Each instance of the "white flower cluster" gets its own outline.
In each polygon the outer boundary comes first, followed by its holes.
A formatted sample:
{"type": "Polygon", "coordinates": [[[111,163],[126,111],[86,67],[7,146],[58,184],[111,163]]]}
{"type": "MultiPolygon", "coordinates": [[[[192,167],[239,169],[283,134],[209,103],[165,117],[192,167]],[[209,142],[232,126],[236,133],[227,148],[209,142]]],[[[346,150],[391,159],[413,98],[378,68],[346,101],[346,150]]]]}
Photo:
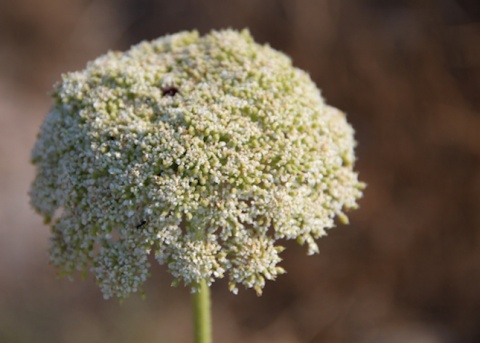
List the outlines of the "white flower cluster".
{"type": "Polygon", "coordinates": [[[345,220],[344,209],[355,208],[363,186],[353,169],[354,159],[353,131],[341,112],[325,104],[318,90],[307,74],[292,66],[289,58],[269,47],[256,44],[247,31],[239,32],[225,30],[200,37],[197,32],[185,32],[142,43],[123,53],[111,52],[90,63],[85,70],[64,75],[54,92],[55,104],[43,123],[32,157],[37,173],[31,191],[32,204],[52,226],[51,261],[66,274],[92,269],[106,298],[116,296],[123,298],[140,289],[148,274],[148,257],[152,252],[159,263],[164,264],[175,278],[194,288],[202,278],[209,283],[225,275],[229,278],[231,291],[236,292],[238,283],[254,289],[260,294],[265,283],[285,271],[278,265],[282,248],[277,241],[292,239],[307,245],[309,254],[319,251],[314,240],[326,234],[324,230],[334,226],[334,216],[345,220]]]}

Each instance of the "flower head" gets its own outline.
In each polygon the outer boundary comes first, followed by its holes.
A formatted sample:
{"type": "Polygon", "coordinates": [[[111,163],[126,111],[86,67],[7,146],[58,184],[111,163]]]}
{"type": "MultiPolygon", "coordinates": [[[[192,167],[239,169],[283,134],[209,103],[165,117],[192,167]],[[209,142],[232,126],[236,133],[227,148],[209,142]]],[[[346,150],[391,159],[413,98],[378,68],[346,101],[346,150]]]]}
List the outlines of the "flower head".
{"type": "Polygon", "coordinates": [[[193,287],[204,278],[209,283],[225,275],[229,277],[231,290],[236,292],[238,283],[253,288],[260,294],[265,283],[282,273],[279,240],[292,239],[307,245],[309,254],[319,251],[314,240],[326,234],[325,230],[334,226],[334,218],[346,219],[343,210],[356,207],[362,186],[353,170],[354,158],[353,131],[341,112],[325,104],[317,88],[306,73],[293,67],[288,57],[266,46],[256,44],[248,33],[226,30],[199,37],[198,32],[185,32],[142,43],[123,53],[111,52],[88,64],[85,70],[64,75],[54,92],[55,103],[44,122],[32,155],[37,172],[31,191],[32,205],[52,226],[51,262],[67,274],[92,270],[106,298],[114,295],[122,298],[140,289],[148,274],[148,256],[152,251],[159,264],[165,264],[175,279],[193,287]]]}

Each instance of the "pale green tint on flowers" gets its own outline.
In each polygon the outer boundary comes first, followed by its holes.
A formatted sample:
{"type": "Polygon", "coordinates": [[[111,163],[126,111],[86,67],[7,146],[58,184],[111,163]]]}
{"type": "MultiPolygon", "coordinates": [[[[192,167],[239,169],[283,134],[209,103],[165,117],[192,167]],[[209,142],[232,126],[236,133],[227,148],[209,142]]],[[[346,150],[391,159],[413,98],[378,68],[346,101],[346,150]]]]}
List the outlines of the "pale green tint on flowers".
{"type": "Polygon", "coordinates": [[[199,37],[198,32],[185,32],[142,43],[123,53],[111,52],[88,64],[85,70],[64,75],[54,92],[55,103],[43,124],[32,156],[37,172],[31,191],[32,204],[52,226],[51,261],[66,274],[92,270],[106,298],[116,296],[123,298],[140,289],[148,275],[148,257],[152,252],[159,264],[165,264],[175,280],[194,287],[203,278],[209,283],[225,276],[230,280],[230,289],[236,293],[238,284],[254,289],[260,294],[267,280],[272,280],[285,271],[279,265],[282,240],[293,239],[307,246],[309,255],[319,251],[315,240],[332,227],[336,216],[345,221],[344,210],[356,207],[363,185],[353,170],[355,145],[352,129],[341,112],[325,104],[317,88],[306,73],[293,67],[289,58],[269,47],[256,44],[247,31],[239,32],[226,30],[199,37]]]}

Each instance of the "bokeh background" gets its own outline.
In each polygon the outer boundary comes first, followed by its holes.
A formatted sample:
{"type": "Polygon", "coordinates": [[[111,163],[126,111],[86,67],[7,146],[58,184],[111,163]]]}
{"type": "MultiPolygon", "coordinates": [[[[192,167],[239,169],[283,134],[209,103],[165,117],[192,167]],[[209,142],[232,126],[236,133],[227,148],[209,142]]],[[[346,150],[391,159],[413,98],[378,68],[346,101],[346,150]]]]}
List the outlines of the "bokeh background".
{"type": "Polygon", "coordinates": [[[376,343],[480,343],[480,3],[476,0],[215,0],[205,1],[183,0],[1,0],[0,5],[0,343],[168,342],[190,342],[192,333],[189,289],[170,287],[171,278],[162,267],[156,267],[146,286],[147,300],[134,296],[120,305],[117,300],[104,301],[93,279],[71,281],[57,277],[47,257],[49,230],[29,207],[28,190],[34,171],[28,160],[38,129],[51,104],[48,92],[63,72],[84,68],[86,62],[111,49],[123,50],[140,41],[183,30],[197,29],[202,33],[221,28],[249,28],[256,39],[290,55],[295,65],[310,72],[329,103],[346,111],[359,141],[357,170],[368,185],[359,210],[351,213],[351,224],[333,229],[320,243],[320,255],[305,257],[305,249],[291,243],[283,254],[287,274],[268,284],[262,297],[256,297],[253,291],[242,291],[236,297],[228,292],[224,281],[213,286],[214,337],[217,343],[243,342],[376,343]]]}

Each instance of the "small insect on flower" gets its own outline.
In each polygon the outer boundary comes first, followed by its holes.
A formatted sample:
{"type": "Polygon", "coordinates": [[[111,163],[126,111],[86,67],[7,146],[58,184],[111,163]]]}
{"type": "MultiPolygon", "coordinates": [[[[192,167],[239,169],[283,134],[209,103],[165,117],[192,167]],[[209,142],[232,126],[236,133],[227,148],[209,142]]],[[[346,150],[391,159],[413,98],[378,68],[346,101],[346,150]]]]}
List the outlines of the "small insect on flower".
{"type": "Polygon", "coordinates": [[[142,220],[137,226],[136,224],[136,229],[139,229],[144,226],[147,222],[146,220],[142,220]]]}
{"type": "Polygon", "coordinates": [[[180,91],[175,87],[167,87],[162,89],[162,95],[164,96],[168,95],[169,96],[175,96],[180,91]]]}

